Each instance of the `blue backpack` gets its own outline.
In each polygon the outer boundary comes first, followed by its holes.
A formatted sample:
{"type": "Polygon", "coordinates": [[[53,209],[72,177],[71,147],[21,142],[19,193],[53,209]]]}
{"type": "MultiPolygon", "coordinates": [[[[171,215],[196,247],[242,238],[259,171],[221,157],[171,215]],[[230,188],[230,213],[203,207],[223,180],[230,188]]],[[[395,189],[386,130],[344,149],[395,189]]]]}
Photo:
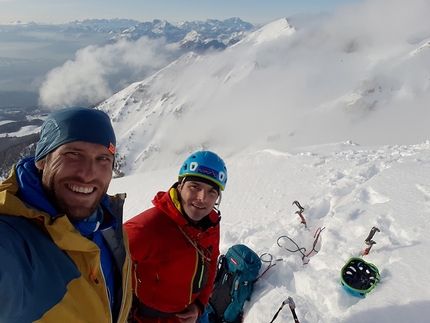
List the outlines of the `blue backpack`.
{"type": "Polygon", "coordinates": [[[252,250],[248,247],[242,244],[238,244],[229,248],[225,255],[221,255],[218,261],[218,267],[216,277],[214,283],[214,289],[210,297],[209,303],[206,308],[204,313],[198,323],[237,323],[242,321],[243,313],[243,308],[245,301],[249,301],[253,290],[253,286],[258,277],[260,269],[262,264],[259,256],[252,250]]]}

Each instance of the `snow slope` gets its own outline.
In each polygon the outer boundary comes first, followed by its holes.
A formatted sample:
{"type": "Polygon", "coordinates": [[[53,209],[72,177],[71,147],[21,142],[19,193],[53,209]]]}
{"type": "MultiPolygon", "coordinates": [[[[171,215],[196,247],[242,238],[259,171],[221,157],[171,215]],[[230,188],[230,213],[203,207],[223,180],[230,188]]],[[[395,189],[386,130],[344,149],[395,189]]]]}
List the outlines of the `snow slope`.
{"type": "Polygon", "coordinates": [[[144,80],[134,83],[101,103],[97,106],[110,114],[118,135],[118,152],[123,162],[122,170],[126,175],[177,165],[192,151],[201,148],[213,149],[227,157],[232,157],[239,151],[245,151],[250,148],[283,150],[298,147],[351,140],[364,145],[415,144],[429,139],[430,64],[429,59],[430,21],[426,14],[430,9],[430,3],[419,0],[408,2],[398,0],[388,6],[384,0],[358,2],[312,22],[279,19],[261,28],[222,52],[203,55],[189,53],[144,80]],[[135,149],[137,143],[145,143],[135,149]]]}
{"type": "MultiPolygon", "coordinates": [[[[350,141],[337,143],[281,150],[265,150],[245,152],[226,159],[229,177],[221,208],[221,251],[225,252],[232,244],[245,243],[259,254],[270,253],[278,262],[257,282],[251,301],[245,305],[245,323],[269,322],[287,296],[293,297],[300,323],[427,322],[430,315],[430,293],[427,277],[430,261],[426,256],[430,247],[430,220],[430,141],[412,145],[370,146],[363,147],[350,141]],[[339,281],[340,270],[349,258],[361,255],[366,246],[364,241],[373,225],[381,230],[373,238],[377,243],[364,259],[376,265],[380,269],[381,281],[365,299],[354,298],[344,291],[339,281]],[[287,235],[301,246],[309,246],[313,241],[313,234],[318,227],[325,227],[321,235],[321,250],[304,266],[299,255],[280,248],[277,244],[278,236],[287,235]],[[298,200],[305,209],[303,213],[308,223],[308,230],[300,222],[293,200],[298,200]]],[[[113,180],[108,192],[127,192],[125,215],[127,220],[152,205],[150,201],[158,190],[167,190],[175,180],[180,164],[176,166],[113,180]]],[[[274,322],[293,322],[289,308],[285,307],[274,322]]]]}

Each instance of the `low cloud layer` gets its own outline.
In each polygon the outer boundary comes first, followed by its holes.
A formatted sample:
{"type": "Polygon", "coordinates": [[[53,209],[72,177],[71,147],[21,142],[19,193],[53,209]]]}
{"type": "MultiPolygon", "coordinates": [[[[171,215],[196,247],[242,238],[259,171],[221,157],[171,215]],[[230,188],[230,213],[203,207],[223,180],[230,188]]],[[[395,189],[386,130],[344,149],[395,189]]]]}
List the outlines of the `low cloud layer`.
{"type": "Polygon", "coordinates": [[[61,66],[50,71],[40,89],[40,104],[46,108],[54,109],[67,106],[86,105],[94,104],[103,100],[135,81],[139,81],[168,64],[171,60],[171,52],[167,48],[163,40],[152,40],[142,37],[138,41],[132,42],[122,40],[116,43],[103,46],[89,46],[77,51],[74,60],[70,60],[61,66]]]}

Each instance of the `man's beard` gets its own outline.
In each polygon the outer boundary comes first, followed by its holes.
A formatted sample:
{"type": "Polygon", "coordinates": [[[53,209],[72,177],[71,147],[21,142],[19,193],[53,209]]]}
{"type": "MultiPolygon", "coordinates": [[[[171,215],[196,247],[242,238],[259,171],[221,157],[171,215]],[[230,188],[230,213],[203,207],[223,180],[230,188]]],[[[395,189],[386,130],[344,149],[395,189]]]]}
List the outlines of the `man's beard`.
{"type": "MultiPolygon", "coordinates": [[[[48,200],[59,213],[63,213],[71,220],[83,220],[90,217],[97,209],[98,206],[107,192],[107,187],[102,191],[98,194],[98,198],[95,199],[93,204],[89,206],[78,205],[80,203],[69,203],[56,192],[55,182],[52,176],[48,184],[46,180],[42,179],[42,184],[43,188],[48,200]]],[[[96,186],[99,187],[100,185],[96,186]]]]}

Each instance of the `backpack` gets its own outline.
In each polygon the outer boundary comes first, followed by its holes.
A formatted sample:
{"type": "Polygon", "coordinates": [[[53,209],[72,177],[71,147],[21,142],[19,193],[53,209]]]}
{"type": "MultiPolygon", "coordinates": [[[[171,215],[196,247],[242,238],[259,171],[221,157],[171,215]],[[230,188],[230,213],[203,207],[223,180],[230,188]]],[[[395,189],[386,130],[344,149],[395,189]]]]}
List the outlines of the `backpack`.
{"type": "Polygon", "coordinates": [[[241,244],[236,244],[228,249],[227,253],[219,257],[217,272],[214,283],[214,289],[210,297],[209,303],[206,308],[205,312],[199,321],[201,323],[207,322],[214,323],[237,323],[242,321],[244,301],[249,301],[253,290],[253,286],[258,277],[259,272],[262,264],[260,258],[255,252],[245,245],[241,244]]]}

